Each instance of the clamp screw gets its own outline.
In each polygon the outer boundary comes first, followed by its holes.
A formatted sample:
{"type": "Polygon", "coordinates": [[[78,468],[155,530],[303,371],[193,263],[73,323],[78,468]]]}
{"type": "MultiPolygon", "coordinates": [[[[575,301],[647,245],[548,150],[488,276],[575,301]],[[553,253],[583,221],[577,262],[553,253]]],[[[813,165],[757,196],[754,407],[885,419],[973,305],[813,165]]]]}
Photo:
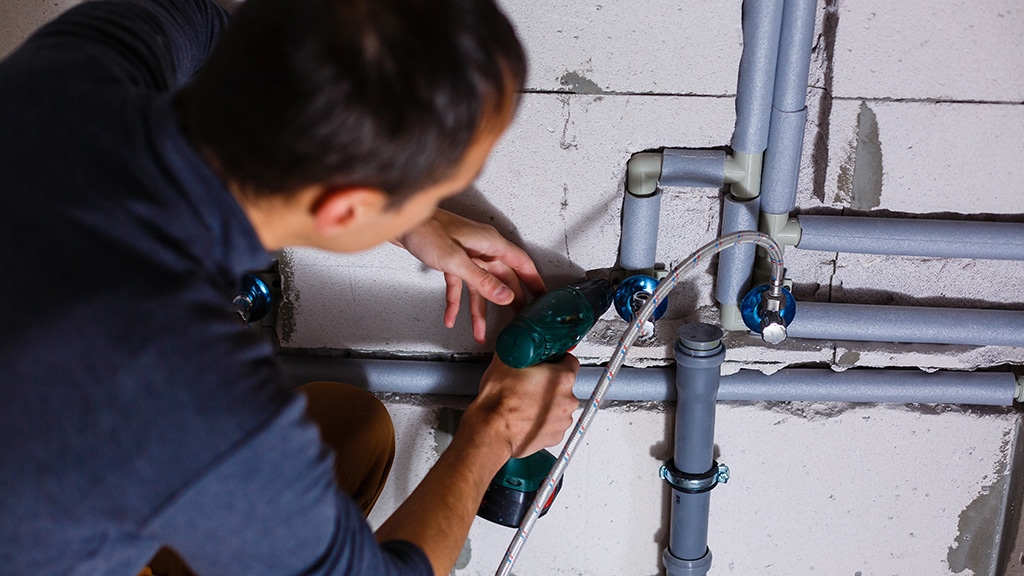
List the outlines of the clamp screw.
{"type": "Polygon", "coordinates": [[[719,464],[716,478],[718,483],[727,483],[730,477],[730,471],[727,465],[723,464],[719,464]]]}

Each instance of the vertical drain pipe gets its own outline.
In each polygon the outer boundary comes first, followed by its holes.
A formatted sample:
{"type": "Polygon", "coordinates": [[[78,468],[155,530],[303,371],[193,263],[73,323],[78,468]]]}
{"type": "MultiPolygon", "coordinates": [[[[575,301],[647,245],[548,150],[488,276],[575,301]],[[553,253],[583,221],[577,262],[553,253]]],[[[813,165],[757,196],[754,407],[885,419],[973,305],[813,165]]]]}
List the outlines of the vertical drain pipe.
{"type": "Polygon", "coordinates": [[[720,369],[725,357],[725,349],[721,342],[724,333],[718,326],[702,323],[691,323],[679,328],[679,339],[675,347],[677,400],[674,456],[661,468],[661,477],[672,487],[670,545],[662,554],[667,576],[705,576],[711,567],[712,556],[707,544],[710,504],[710,490],[728,479],[728,469],[714,461],[714,433],[716,404],[720,381],[720,369]]]}
{"type": "MultiPolygon", "coordinates": [[[[783,13],[783,0],[756,1],[748,0],[743,3],[743,49],[739,66],[736,102],[736,125],[731,142],[732,154],[725,162],[726,180],[730,185],[730,191],[725,198],[722,217],[721,235],[744,230],[757,230],[760,207],[759,198],[763,157],[768,141],[780,35],[783,13]]],[[[739,303],[749,288],[754,264],[755,246],[742,245],[720,253],[715,295],[721,312],[721,324],[728,330],[747,330],[740,314],[739,303]]]]}

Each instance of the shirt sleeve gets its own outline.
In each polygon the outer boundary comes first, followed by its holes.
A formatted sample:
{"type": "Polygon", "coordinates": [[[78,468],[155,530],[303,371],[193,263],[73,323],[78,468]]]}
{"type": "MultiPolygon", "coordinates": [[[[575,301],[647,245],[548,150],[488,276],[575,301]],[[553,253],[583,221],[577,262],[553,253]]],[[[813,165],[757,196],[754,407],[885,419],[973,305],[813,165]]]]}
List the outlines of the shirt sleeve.
{"type": "Polygon", "coordinates": [[[76,77],[96,82],[112,81],[148,91],[163,92],[174,90],[189,80],[202,65],[228,20],[227,11],[208,0],[94,0],[79,4],[42,28],[10,57],[16,61],[22,59],[36,69],[52,67],[62,70],[75,70],[76,77]]]}
{"type": "Polygon", "coordinates": [[[319,440],[319,429],[305,417],[305,398],[298,394],[280,414],[171,501],[145,528],[145,536],[173,546],[197,573],[252,576],[277,574],[406,576],[434,574],[428,559],[420,548],[404,540],[379,544],[356,504],[333,484],[332,454],[319,440]]]}

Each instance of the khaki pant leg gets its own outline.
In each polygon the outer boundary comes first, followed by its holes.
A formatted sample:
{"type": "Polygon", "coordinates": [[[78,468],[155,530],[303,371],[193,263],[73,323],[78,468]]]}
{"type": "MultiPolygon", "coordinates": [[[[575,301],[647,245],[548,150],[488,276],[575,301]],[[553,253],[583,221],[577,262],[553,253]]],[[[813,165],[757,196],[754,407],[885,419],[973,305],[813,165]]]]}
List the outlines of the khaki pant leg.
{"type": "Polygon", "coordinates": [[[313,382],[297,389],[308,398],[307,414],[320,428],[323,440],[335,453],[335,477],[339,487],[353,498],[365,515],[369,513],[382,491],[395,457],[395,434],[390,416],[383,404],[373,395],[353,386],[332,382],[313,382]]]}

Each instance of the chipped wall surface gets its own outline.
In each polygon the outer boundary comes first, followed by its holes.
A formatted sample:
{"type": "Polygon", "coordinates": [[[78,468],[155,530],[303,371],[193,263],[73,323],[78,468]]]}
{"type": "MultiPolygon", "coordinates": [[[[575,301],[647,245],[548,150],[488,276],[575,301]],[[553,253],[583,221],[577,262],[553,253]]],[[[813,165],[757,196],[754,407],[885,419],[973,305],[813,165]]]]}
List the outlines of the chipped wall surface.
{"type": "MultiPolygon", "coordinates": [[[[712,494],[712,574],[782,575],[797,574],[891,575],[992,574],[1017,417],[1011,410],[762,403],[719,406],[716,447],[734,478],[712,494]]],[[[495,226],[530,251],[551,287],[615,264],[625,164],[632,152],[663,147],[719,147],[729,143],[735,118],[733,98],[742,39],[740,2],[681,0],[501,0],[526,44],[531,70],[517,116],[473,190],[452,200],[447,207],[495,226]]],[[[898,2],[821,0],[808,95],[808,119],[797,201],[798,212],[922,214],[950,217],[1024,221],[1024,7],[1012,0],[898,2]]],[[[661,573],[660,555],[667,539],[669,495],[656,470],[671,451],[673,405],[625,403],[603,410],[574,460],[553,511],[538,523],[515,574],[651,575],[661,573]]],[[[278,330],[285,351],[329,349],[379,355],[458,356],[488,353],[491,347],[473,342],[465,313],[452,330],[443,329],[444,279],[391,245],[362,254],[344,257],[305,249],[282,254],[286,294],[278,330]]],[[[786,261],[799,300],[1024,309],[1024,263],[824,253],[790,249],[786,261]]],[[[837,370],[878,367],[966,370],[1024,364],[1024,349],[1009,348],[791,340],[771,350],[743,333],[728,336],[727,373],[746,367],[771,372],[792,365],[830,366],[837,370]]],[[[464,400],[386,395],[384,399],[397,425],[399,460],[371,522],[378,523],[413,489],[445,443],[440,406],[465,404],[464,400]]],[[[665,189],[656,259],[670,266],[718,234],[721,194],[716,190],[665,189]]],[[[670,364],[675,328],[688,321],[717,321],[713,298],[714,267],[696,269],[678,286],[656,339],[632,350],[629,363],[638,366],[670,364]]],[[[513,532],[477,520],[454,573],[462,575],[492,574],[513,532]]],[[[31,30],[73,2],[4,1],[0,18],[0,54],[6,53],[31,30]]],[[[609,313],[576,352],[585,363],[605,361],[625,324],[609,313]]],[[[490,342],[509,313],[491,309],[490,342]]]]}

